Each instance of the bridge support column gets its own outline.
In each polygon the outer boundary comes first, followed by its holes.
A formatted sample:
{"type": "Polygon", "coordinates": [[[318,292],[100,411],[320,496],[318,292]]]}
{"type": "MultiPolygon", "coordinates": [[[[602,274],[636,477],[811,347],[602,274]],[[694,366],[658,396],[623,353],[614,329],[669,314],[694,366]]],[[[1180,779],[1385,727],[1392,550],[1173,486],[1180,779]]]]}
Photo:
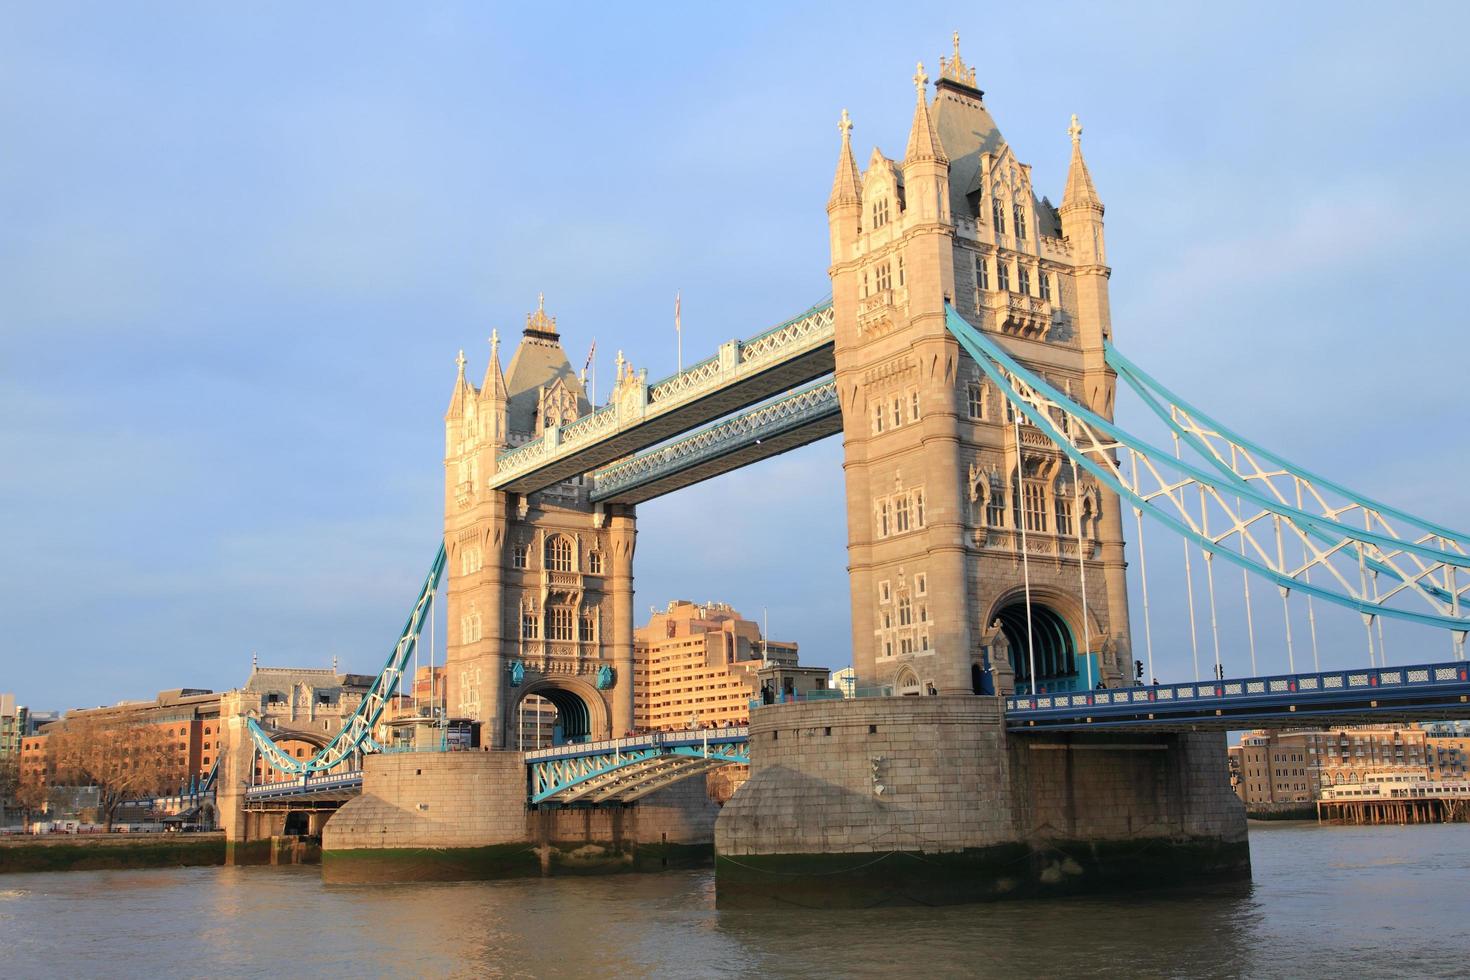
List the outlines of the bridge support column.
{"type": "Polygon", "coordinates": [[[1016,735],[1007,733],[999,699],[969,695],[811,702],[758,708],[750,726],[751,778],[724,807],[716,824],[717,901],[721,907],[789,906],[832,907],[952,903],[1249,877],[1245,811],[1229,785],[1223,734],[1016,735]]]}
{"type": "Polygon", "coordinates": [[[611,737],[622,737],[634,727],[634,643],[634,590],[633,561],[636,548],[636,520],[633,507],[628,505],[614,505],[608,520],[612,555],[609,588],[612,605],[612,649],[615,682],[611,695],[611,737]]]}

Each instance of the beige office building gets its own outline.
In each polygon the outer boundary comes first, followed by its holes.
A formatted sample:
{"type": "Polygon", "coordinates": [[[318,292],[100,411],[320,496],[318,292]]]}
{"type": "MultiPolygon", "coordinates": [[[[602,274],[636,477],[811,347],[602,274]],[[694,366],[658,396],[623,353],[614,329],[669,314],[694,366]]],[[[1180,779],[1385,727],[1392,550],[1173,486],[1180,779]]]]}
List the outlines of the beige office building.
{"type": "Polygon", "coordinates": [[[668,730],[699,726],[739,725],[748,723],[750,701],[761,697],[763,684],[776,696],[802,695],[827,688],[828,669],[798,667],[798,644],[764,640],[759,624],[743,617],[728,604],[674,601],[652,615],[648,623],[634,632],[635,663],[634,710],[635,726],[641,730],[668,730]]]}

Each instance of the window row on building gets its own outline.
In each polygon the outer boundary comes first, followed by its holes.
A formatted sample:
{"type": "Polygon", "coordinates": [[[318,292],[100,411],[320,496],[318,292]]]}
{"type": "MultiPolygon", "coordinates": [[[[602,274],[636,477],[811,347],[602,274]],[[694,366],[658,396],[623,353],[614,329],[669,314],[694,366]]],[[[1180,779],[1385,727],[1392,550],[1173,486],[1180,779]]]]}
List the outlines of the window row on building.
{"type": "MultiPolygon", "coordinates": [[[[547,537],[543,552],[543,569],[555,572],[573,572],[578,570],[573,542],[570,538],[564,535],[557,534],[547,537]]],[[[586,552],[585,570],[586,574],[599,575],[604,574],[604,560],[601,552],[594,548],[586,552]]],[[[512,546],[511,564],[513,568],[524,569],[529,568],[529,547],[524,543],[517,543],[512,546]]]]}
{"type": "Polygon", "coordinates": [[[924,528],[926,524],[925,495],[922,486],[876,498],[875,507],[876,536],[881,539],[924,528]]]}
{"type": "Polygon", "coordinates": [[[977,292],[976,307],[980,305],[978,293],[994,290],[1005,292],[1015,292],[1030,296],[1035,296],[1047,302],[1053,302],[1053,275],[1048,271],[1038,267],[1034,269],[1018,257],[1014,262],[1000,255],[993,257],[977,254],[972,257],[975,288],[977,292]],[[1032,291],[1033,279],[1037,288],[1036,293],[1032,291]],[[993,281],[991,271],[993,267],[994,271],[993,281]]]}

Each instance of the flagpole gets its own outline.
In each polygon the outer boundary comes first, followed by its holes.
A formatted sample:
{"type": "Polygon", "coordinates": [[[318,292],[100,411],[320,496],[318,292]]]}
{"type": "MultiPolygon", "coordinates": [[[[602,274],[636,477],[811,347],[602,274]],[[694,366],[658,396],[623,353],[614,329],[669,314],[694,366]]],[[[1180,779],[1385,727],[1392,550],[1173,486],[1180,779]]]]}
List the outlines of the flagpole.
{"type": "Polygon", "coordinates": [[[678,373],[682,373],[682,339],[681,316],[680,308],[681,304],[681,293],[676,291],[675,317],[677,354],[677,363],[678,373]]]}

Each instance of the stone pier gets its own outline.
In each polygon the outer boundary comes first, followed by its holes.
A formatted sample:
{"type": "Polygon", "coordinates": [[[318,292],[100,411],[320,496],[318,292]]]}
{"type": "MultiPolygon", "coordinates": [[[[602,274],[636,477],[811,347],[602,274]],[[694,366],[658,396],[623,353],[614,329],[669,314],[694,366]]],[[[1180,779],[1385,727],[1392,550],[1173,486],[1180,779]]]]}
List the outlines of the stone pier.
{"type": "Polygon", "coordinates": [[[725,806],[716,826],[717,895],[720,907],[772,906],[845,907],[891,904],[938,904],[1249,877],[1245,811],[1229,787],[1223,734],[1008,736],[999,698],[970,696],[862,699],[769,706],[752,713],[750,778],[725,806]]]}
{"type": "Polygon", "coordinates": [[[513,751],[466,752],[371,755],[365,759],[363,795],[345,804],[326,824],[323,833],[323,872],[328,881],[462,879],[651,870],[708,862],[718,807],[708,799],[703,778],[689,779],[630,804],[529,807],[524,755],[513,751]]]}

